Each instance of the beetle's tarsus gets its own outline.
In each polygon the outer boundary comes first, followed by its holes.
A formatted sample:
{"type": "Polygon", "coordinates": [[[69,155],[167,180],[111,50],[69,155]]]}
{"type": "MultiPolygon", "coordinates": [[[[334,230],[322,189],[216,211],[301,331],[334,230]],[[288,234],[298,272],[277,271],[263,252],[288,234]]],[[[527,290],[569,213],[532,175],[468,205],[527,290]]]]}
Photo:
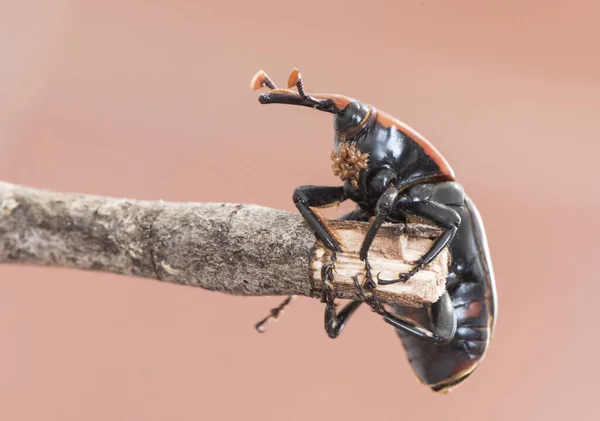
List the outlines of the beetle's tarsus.
{"type": "Polygon", "coordinates": [[[382,314],[383,309],[382,305],[377,296],[375,290],[376,286],[373,281],[366,280],[364,284],[361,286],[358,280],[358,276],[354,276],[353,279],[355,287],[361,297],[363,301],[370,305],[375,313],[382,314]],[[366,289],[368,291],[368,295],[364,293],[366,289]]]}
{"type": "Polygon", "coordinates": [[[335,298],[334,293],[335,289],[332,282],[334,278],[335,264],[337,257],[335,252],[331,253],[330,261],[322,265],[321,272],[321,277],[323,284],[323,289],[321,302],[326,303],[333,302],[335,298]]]}
{"type": "Polygon", "coordinates": [[[326,332],[330,338],[335,338],[339,336],[350,318],[363,301],[355,300],[346,305],[338,314],[336,314],[335,293],[335,287],[332,282],[334,275],[336,255],[333,252],[330,261],[324,264],[321,271],[321,276],[323,283],[323,295],[322,300],[326,303],[325,310],[325,328],[326,332]]]}
{"type": "Polygon", "coordinates": [[[290,295],[278,306],[270,310],[270,314],[255,325],[256,330],[260,333],[264,333],[265,331],[264,327],[267,322],[271,320],[277,320],[282,313],[284,309],[295,297],[294,295],[290,295]]]}
{"type": "Polygon", "coordinates": [[[369,302],[367,301],[371,298],[365,294],[364,288],[360,285],[358,278],[358,275],[356,275],[351,279],[353,279],[355,287],[359,295],[364,302],[369,302]]]}
{"type": "Polygon", "coordinates": [[[410,272],[399,274],[399,278],[390,280],[381,279],[380,276],[381,272],[380,271],[377,275],[377,280],[379,285],[388,285],[396,283],[404,283],[406,282],[423,267],[419,264],[414,268],[409,271],[410,272]]]}
{"type": "Polygon", "coordinates": [[[383,305],[381,303],[378,297],[375,289],[376,287],[374,283],[373,284],[365,285],[365,286],[369,291],[371,295],[367,302],[377,314],[383,315],[384,313],[383,305]]]}
{"type": "Polygon", "coordinates": [[[363,287],[369,289],[373,289],[376,287],[376,283],[373,279],[371,271],[371,266],[367,259],[366,258],[364,259],[365,265],[365,281],[363,285],[363,287]]]}

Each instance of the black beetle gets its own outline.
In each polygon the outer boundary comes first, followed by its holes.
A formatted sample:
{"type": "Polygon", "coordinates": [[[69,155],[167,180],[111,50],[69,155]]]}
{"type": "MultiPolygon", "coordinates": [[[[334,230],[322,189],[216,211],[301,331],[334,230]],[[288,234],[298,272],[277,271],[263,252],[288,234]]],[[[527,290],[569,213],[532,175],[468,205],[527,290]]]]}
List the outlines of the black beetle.
{"type": "Polygon", "coordinates": [[[326,221],[313,208],[324,207],[350,199],[358,204],[356,209],[341,218],[348,220],[372,221],[361,248],[360,257],[365,263],[366,280],[363,285],[355,284],[363,300],[352,301],[336,315],[332,283],[335,253],[330,263],[323,270],[326,332],[333,338],[338,336],[354,311],[364,300],[389,323],[396,328],[406,350],[409,361],[419,380],[436,392],[447,392],[468,377],[482,360],[489,345],[496,320],[497,302],[494,276],[484,228],[478,211],[455,178],[454,172],[440,153],[424,137],[402,122],[372,106],[341,95],[323,94],[308,95],[304,90],[300,74],[296,68],[289,77],[288,88],[296,87],[297,91],[277,88],[264,71],[258,71],[250,85],[254,90],[267,86],[270,91],[259,96],[259,102],[263,104],[279,103],[305,106],[334,114],[335,140],[332,154],[333,170],[344,182],[343,187],[299,186],[293,194],[294,203],[318,238],[334,252],[342,250],[329,230],[326,221]],[[444,230],[428,252],[414,263],[414,268],[392,280],[373,279],[368,261],[368,250],[382,223],[405,223],[412,217],[430,221],[444,230]],[[435,258],[447,245],[452,256],[444,295],[432,306],[419,308],[396,306],[390,312],[379,302],[375,293],[376,282],[380,284],[404,282],[435,258]]]}

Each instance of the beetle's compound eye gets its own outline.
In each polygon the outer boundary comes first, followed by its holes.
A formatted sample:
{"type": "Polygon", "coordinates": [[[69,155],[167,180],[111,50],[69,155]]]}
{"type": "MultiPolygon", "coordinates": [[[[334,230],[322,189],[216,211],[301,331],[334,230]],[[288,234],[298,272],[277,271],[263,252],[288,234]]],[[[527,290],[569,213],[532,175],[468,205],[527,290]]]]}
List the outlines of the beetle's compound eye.
{"type": "Polygon", "coordinates": [[[346,135],[351,135],[356,132],[366,124],[370,113],[369,107],[365,104],[357,101],[353,101],[334,117],[334,125],[336,132],[346,135]]]}

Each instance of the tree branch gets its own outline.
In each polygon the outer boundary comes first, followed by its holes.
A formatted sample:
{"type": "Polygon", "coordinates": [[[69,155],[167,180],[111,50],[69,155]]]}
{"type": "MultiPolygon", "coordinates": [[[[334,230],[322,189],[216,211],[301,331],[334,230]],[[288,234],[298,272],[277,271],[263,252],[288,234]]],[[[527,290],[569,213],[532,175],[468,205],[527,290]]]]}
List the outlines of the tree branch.
{"type": "MultiPolygon", "coordinates": [[[[252,205],[203,203],[176,203],[129,200],[77,194],[58,193],[0,182],[0,263],[8,263],[60,267],[107,272],[141,277],[239,295],[300,295],[320,298],[322,289],[319,269],[331,254],[315,237],[299,214],[252,205]]],[[[441,230],[420,224],[397,225],[385,224],[373,245],[369,258],[375,274],[381,270],[389,277],[410,269],[410,264],[426,251],[441,230]]],[[[406,283],[376,287],[384,301],[418,305],[424,302],[435,302],[444,291],[449,259],[448,253],[444,251],[436,260],[406,283]]],[[[331,227],[346,251],[338,254],[334,284],[340,298],[358,298],[351,278],[356,275],[363,281],[364,265],[358,257],[358,249],[369,224],[349,221],[330,221],[331,227]]]]}

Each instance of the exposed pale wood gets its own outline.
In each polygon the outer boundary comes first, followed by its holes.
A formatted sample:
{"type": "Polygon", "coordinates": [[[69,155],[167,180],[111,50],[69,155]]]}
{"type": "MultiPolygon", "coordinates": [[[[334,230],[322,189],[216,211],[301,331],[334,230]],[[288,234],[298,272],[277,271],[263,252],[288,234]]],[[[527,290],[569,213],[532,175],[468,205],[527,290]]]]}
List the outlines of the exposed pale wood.
{"type": "MultiPolygon", "coordinates": [[[[369,251],[369,262],[372,268],[372,275],[376,276],[380,271],[382,279],[395,279],[401,273],[409,271],[413,267],[411,264],[424,254],[432,246],[434,239],[441,233],[438,229],[419,224],[400,225],[384,224],[369,251]]],[[[389,285],[379,285],[376,290],[381,301],[395,302],[413,306],[428,302],[435,302],[444,293],[449,262],[449,254],[445,249],[430,265],[415,274],[408,282],[389,285]]],[[[337,291],[345,296],[354,294],[354,298],[360,299],[356,292],[354,277],[358,277],[361,286],[365,279],[364,263],[359,259],[359,251],[368,227],[367,223],[344,221],[330,221],[330,225],[341,242],[344,253],[336,253],[336,268],[334,281],[337,291]]],[[[320,277],[322,265],[331,259],[331,252],[318,240],[315,252],[312,269],[315,282],[322,288],[320,277]]]]}
{"type": "MultiPolygon", "coordinates": [[[[328,255],[299,214],[252,205],[220,203],[170,203],[159,201],[143,201],[47,191],[0,182],[0,263],[51,266],[116,273],[199,287],[236,295],[300,295],[320,298],[322,287],[319,272],[320,265],[328,255]]],[[[402,226],[385,226],[374,244],[370,259],[376,273],[380,270],[391,276],[410,268],[406,263],[417,259],[440,232],[437,228],[409,223],[404,234],[402,226]]],[[[434,301],[443,293],[448,257],[445,251],[428,269],[417,275],[408,284],[380,287],[382,296],[388,301],[415,304],[434,301]]],[[[351,276],[355,274],[361,276],[363,267],[356,254],[368,223],[332,221],[332,226],[350,252],[338,254],[336,282],[340,298],[356,298],[351,276]]]]}

